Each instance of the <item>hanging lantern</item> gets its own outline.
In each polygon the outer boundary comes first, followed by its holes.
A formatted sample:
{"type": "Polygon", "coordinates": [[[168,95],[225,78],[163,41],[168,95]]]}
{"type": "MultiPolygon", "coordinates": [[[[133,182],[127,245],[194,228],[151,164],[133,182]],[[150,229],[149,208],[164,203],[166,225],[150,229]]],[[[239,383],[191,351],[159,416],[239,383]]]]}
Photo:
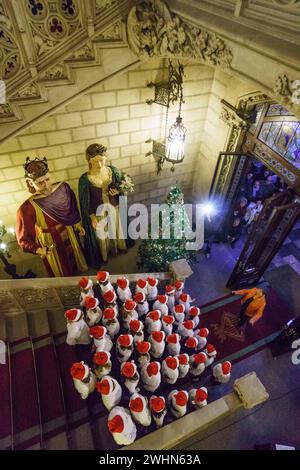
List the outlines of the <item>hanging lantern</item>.
{"type": "Polygon", "coordinates": [[[186,136],[187,129],[183,126],[182,121],[182,117],[178,116],[174,125],[170,127],[169,133],[167,141],[167,148],[166,153],[165,160],[173,164],[171,170],[174,171],[174,165],[183,161],[184,157],[185,136],[186,136]]]}

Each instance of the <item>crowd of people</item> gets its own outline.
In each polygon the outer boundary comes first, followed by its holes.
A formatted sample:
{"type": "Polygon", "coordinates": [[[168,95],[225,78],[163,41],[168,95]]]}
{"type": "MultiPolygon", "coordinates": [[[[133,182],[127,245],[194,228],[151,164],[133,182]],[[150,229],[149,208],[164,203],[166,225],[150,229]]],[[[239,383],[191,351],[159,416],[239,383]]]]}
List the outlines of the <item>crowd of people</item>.
{"type": "Polygon", "coordinates": [[[158,427],[163,425],[164,418],[168,413],[179,419],[190,410],[205,406],[208,400],[208,390],[199,383],[205,371],[210,372],[212,384],[227,383],[231,376],[231,363],[226,361],[213,364],[217,355],[216,348],[208,342],[209,330],[200,324],[200,308],[192,305],[193,300],[184,290],[184,282],[179,280],[160,288],[161,294],[158,290],[158,282],[157,278],[138,279],[131,290],[128,278],[124,277],[117,279],[117,286],[112,286],[108,271],[99,271],[97,275],[97,285],[85,277],[80,280],[79,285],[81,291],[80,307],[65,311],[67,323],[67,342],[70,346],[81,345],[88,350],[88,358],[84,361],[74,363],[71,367],[70,372],[76,389],[84,400],[95,391],[99,392],[103,403],[108,412],[108,428],[117,444],[128,445],[135,440],[139,426],[149,426],[153,420],[158,427]],[[193,386],[186,391],[187,381],[181,382],[186,377],[193,386]]]}
{"type": "Polygon", "coordinates": [[[286,185],[283,180],[269,170],[260,161],[253,161],[249,170],[247,173],[241,186],[235,203],[227,221],[224,222],[221,213],[216,213],[207,217],[205,221],[205,244],[202,252],[206,257],[210,256],[213,243],[228,242],[233,249],[243,232],[250,233],[254,223],[258,218],[263,208],[264,201],[276,193],[285,189],[286,185]]]}
{"type": "Polygon", "coordinates": [[[241,186],[237,202],[232,211],[228,225],[227,236],[227,240],[234,249],[235,244],[245,230],[249,234],[254,223],[258,218],[263,208],[264,202],[267,199],[277,192],[285,190],[285,183],[268,169],[260,162],[256,161],[257,162],[252,162],[250,170],[246,174],[243,184],[241,186]]]}

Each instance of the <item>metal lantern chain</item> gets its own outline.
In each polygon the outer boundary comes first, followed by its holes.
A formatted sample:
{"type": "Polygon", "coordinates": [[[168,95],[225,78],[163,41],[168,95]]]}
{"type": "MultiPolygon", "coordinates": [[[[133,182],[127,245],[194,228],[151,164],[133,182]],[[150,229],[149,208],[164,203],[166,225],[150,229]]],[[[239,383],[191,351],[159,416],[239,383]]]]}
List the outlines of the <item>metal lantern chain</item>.
{"type": "Polygon", "coordinates": [[[168,82],[163,82],[155,83],[151,82],[146,86],[155,88],[154,99],[145,101],[149,104],[155,103],[166,107],[165,124],[164,141],[160,142],[152,139],[145,141],[153,144],[152,151],[148,152],[145,156],[153,155],[157,164],[157,174],[161,172],[163,164],[165,160],[172,163],[171,171],[174,171],[174,165],[181,162],[184,157],[184,149],[185,137],[187,130],[183,125],[181,116],[182,104],[185,102],[183,98],[183,85],[184,69],[182,64],[178,63],[178,68],[174,67],[170,59],[169,62],[168,71],[169,75],[168,82]],[[178,115],[175,122],[168,131],[168,120],[170,103],[174,105],[178,100],[179,103],[178,115]]]}

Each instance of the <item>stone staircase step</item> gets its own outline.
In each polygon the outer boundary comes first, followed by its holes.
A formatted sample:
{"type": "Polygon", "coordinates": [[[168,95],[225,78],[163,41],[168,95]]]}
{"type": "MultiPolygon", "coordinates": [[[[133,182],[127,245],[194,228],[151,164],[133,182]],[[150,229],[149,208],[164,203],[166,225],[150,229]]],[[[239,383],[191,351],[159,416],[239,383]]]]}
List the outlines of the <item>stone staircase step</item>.
{"type": "Polygon", "coordinates": [[[7,340],[11,343],[15,342],[24,338],[27,338],[29,335],[28,325],[27,321],[27,317],[26,313],[20,313],[22,314],[12,315],[6,316],[6,328],[7,340]]]}

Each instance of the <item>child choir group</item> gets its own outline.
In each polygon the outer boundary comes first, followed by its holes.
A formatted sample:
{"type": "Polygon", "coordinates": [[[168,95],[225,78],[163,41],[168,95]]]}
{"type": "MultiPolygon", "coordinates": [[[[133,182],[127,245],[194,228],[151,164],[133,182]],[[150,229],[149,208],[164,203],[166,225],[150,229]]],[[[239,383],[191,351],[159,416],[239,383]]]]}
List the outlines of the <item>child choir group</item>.
{"type": "MultiPolygon", "coordinates": [[[[178,380],[190,374],[193,382],[197,383],[204,370],[213,364],[217,353],[215,347],[207,342],[209,332],[207,328],[199,328],[200,309],[192,305],[193,301],[189,295],[184,292],[184,282],[177,279],[173,285],[166,285],[164,294],[158,294],[158,280],[150,277],[136,281],[133,294],[130,288],[128,279],[124,277],[117,279],[117,286],[115,291],[107,271],[98,271],[97,276],[97,283],[100,289],[103,307],[94,295],[93,281],[85,277],[79,281],[80,293],[80,309],[70,309],[65,312],[67,323],[67,345],[94,343],[91,349],[93,353],[93,370],[82,361],[73,364],[70,371],[76,389],[84,400],[96,389],[100,394],[104,405],[108,411],[108,428],[117,444],[128,445],[136,439],[136,423],[142,426],[150,426],[153,417],[157,427],[161,427],[168,409],[177,419],[186,414],[188,402],[196,408],[206,406],[208,394],[206,387],[193,388],[189,391],[173,389],[166,397],[152,394],[149,399],[140,394],[139,384],[148,392],[154,393],[163,382],[174,386],[178,380]],[[130,395],[128,409],[119,405],[122,397],[122,386],[111,374],[113,366],[111,352],[114,342],[116,357],[120,364],[120,375],[130,395]],[[182,346],[185,352],[181,351],[182,346]]],[[[229,381],[231,374],[231,363],[226,361],[212,367],[212,378],[215,383],[224,383],[229,381]]]]}

